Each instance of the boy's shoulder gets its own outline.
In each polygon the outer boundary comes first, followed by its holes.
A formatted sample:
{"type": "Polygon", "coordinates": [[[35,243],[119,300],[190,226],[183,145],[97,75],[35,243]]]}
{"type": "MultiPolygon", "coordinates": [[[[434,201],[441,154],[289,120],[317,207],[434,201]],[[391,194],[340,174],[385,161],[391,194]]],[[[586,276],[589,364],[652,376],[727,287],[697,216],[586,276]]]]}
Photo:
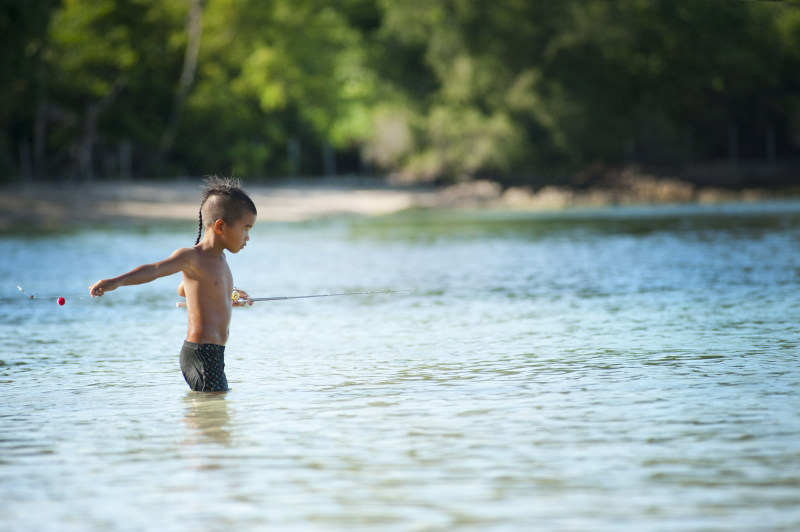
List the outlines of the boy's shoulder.
{"type": "Polygon", "coordinates": [[[171,255],[172,258],[180,258],[185,259],[190,258],[197,255],[199,251],[196,247],[182,247],[184,248],[179,248],[174,251],[171,255]]]}
{"type": "Polygon", "coordinates": [[[189,247],[179,248],[174,251],[167,260],[171,262],[179,264],[182,269],[193,264],[196,265],[198,262],[203,260],[204,255],[203,251],[196,246],[194,247],[189,247]]]}
{"type": "Polygon", "coordinates": [[[183,261],[192,262],[204,262],[210,260],[219,260],[221,257],[224,261],[224,253],[221,253],[213,248],[210,248],[201,244],[198,244],[193,247],[179,248],[173,252],[173,256],[183,261]]]}

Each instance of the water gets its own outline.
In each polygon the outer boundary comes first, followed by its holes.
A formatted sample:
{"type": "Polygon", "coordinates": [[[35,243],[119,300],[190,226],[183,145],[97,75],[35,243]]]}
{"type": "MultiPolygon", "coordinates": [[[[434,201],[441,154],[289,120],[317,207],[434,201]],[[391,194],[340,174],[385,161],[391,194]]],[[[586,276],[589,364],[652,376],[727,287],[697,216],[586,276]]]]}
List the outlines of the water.
{"type": "Polygon", "coordinates": [[[175,308],[177,277],[114,292],[96,301],[82,296],[90,283],[162,257],[194,240],[192,224],[84,229],[59,233],[5,234],[0,240],[0,445],[0,528],[7,530],[493,530],[614,531],[799,530],[800,526],[800,361],[797,342],[800,319],[800,203],[772,203],[715,207],[623,208],[546,215],[418,211],[379,219],[345,219],[303,224],[257,224],[246,251],[229,259],[237,284],[255,296],[292,295],[333,291],[416,287],[416,294],[357,296],[266,303],[235,310],[226,357],[230,394],[191,393],[182,379],[177,360],[185,329],[185,313],[175,308]],[[39,296],[31,301],[17,290],[18,284],[39,296]],[[54,303],[59,294],[68,298],[63,308],[54,303]]]}

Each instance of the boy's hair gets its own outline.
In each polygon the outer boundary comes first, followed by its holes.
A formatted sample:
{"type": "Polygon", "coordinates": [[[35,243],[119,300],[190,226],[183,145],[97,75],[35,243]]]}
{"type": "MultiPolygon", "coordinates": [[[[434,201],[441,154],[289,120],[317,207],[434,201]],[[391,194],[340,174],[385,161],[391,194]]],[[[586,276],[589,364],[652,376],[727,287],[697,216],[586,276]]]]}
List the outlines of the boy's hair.
{"type": "Polygon", "coordinates": [[[226,223],[233,224],[241,218],[243,209],[257,215],[256,207],[250,197],[241,189],[238,179],[230,178],[221,178],[214,175],[206,179],[206,184],[201,197],[202,199],[199,212],[198,234],[195,246],[199,243],[202,235],[204,217],[207,224],[213,224],[216,220],[221,219],[226,223]]]}

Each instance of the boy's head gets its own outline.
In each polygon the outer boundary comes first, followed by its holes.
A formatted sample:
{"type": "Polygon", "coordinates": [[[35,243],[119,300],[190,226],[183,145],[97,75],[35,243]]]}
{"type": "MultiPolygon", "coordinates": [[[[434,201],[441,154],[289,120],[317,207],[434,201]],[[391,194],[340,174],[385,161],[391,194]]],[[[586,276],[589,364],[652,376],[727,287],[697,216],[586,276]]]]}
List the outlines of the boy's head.
{"type": "Polygon", "coordinates": [[[204,225],[206,226],[213,225],[218,219],[222,219],[226,224],[235,224],[246,211],[257,215],[256,207],[250,198],[240,187],[239,180],[231,178],[221,178],[214,176],[206,180],[207,184],[203,191],[199,215],[198,237],[195,244],[199,243],[204,225]]]}

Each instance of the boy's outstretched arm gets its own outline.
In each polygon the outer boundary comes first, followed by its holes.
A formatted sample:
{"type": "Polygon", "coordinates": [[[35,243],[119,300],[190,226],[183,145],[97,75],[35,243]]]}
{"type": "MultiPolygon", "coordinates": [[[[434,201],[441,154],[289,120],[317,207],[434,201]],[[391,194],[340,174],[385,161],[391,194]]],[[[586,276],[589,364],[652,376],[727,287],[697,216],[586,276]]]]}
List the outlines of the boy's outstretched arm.
{"type": "Polygon", "coordinates": [[[174,274],[182,271],[189,261],[190,254],[194,251],[189,248],[184,248],[175,251],[169,258],[155,263],[140,266],[120,276],[108,279],[100,280],[89,287],[89,292],[92,297],[101,296],[106,292],[111,291],[122,286],[126,286],[144,284],[159,278],[174,274]]]}

